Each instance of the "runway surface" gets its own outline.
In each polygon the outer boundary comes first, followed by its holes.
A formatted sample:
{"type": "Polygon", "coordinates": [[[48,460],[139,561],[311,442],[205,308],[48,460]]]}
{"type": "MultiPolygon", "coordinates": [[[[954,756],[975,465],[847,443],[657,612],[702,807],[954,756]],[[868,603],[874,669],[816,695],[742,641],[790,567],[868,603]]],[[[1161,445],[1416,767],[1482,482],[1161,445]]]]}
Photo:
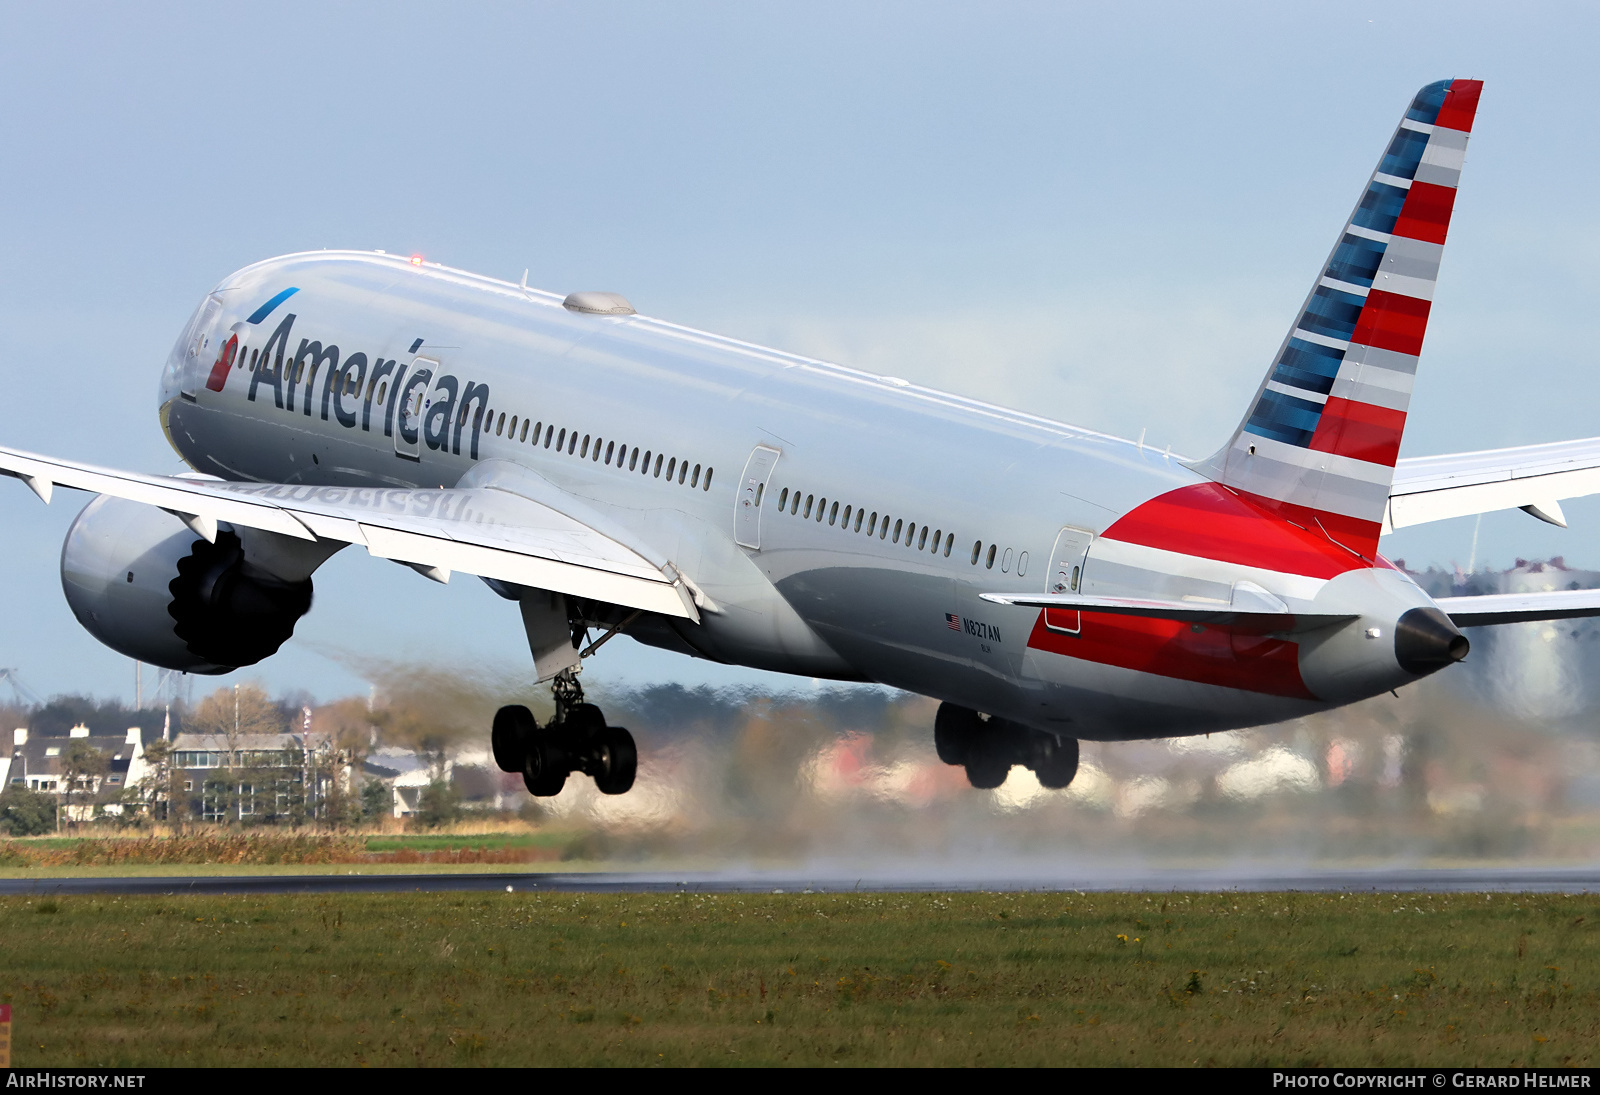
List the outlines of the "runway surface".
{"type": "Polygon", "coordinates": [[[350,894],[411,892],[656,893],[1021,892],[1124,891],[1169,892],[1522,892],[1573,893],[1600,892],[1600,868],[1525,868],[1383,869],[1285,871],[1269,873],[1230,871],[1069,872],[1044,877],[942,877],[932,874],[851,877],[832,872],[814,875],[747,873],[662,874],[645,872],[559,873],[382,874],[0,879],[0,895],[350,894]]]}

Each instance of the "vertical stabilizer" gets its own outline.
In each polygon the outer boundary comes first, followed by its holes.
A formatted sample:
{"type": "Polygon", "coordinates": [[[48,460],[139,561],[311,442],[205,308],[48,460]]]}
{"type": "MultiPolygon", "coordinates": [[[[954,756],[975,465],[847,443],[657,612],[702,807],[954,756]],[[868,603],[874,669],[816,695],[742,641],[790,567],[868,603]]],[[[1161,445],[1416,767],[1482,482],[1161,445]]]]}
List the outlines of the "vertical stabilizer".
{"type": "Polygon", "coordinates": [[[1196,469],[1266,507],[1374,560],[1460,173],[1482,85],[1476,80],[1445,80],[1423,87],[1405,114],[1242,422],[1228,444],[1196,469]]]}

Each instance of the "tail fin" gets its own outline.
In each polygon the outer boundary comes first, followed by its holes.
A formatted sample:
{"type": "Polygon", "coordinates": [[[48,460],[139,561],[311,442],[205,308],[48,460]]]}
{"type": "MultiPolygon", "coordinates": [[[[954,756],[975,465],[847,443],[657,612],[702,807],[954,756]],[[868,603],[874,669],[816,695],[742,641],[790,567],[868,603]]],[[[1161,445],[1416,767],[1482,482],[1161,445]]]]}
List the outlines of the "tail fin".
{"type": "Polygon", "coordinates": [[[1374,559],[1464,154],[1483,82],[1447,79],[1422,88],[1404,116],[1238,430],[1227,445],[1196,470],[1369,559],[1374,559]]]}

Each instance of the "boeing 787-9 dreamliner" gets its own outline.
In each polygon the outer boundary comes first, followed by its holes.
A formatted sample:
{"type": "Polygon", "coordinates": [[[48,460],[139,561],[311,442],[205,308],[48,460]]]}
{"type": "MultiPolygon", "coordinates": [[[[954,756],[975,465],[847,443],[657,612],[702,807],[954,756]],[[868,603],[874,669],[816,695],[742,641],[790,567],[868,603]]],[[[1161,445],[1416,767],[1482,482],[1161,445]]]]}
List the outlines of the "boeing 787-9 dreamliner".
{"type": "Polygon", "coordinates": [[[537,795],[555,795],[576,771],[615,795],[634,783],[635,742],[581,695],[581,660],[617,633],[690,656],[816,678],[880,683],[942,700],[934,730],[938,754],[980,787],[998,786],[1016,763],[1057,789],[1073,780],[1080,742],[1190,735],[1299,717],[1401,687],[1467,656],[1466,626],[1600,614],[1600,590],[1433,600],[1377,550],[1389,528],[1509,507],[1561,524],[1560,499],[1600,491],[1600,439],[1396,462],[1480,82],[1429,83],[1411,101],[1239,424],[1214,455],[1194,461],[1086,429],[644,317],[614,292],[556,294],[382,252],[323,251],[266,259],[228,276],[200,302],[159,380],[160,427],[193,474],[147,476],[0,448],[0,467],[49,502],[55,485],[97,493],[71,527],[61,556],[62,585],[78,621],[106,645],[143,662],[196,673],[222,673],[273,656],[312,604],[312,572],[351,544],[439,581],[475,574],[520,612],[539,679],[552,681],[556,716],[542,727],[525,706],[502,707],[491,728],[495,759],[537,795]]]}

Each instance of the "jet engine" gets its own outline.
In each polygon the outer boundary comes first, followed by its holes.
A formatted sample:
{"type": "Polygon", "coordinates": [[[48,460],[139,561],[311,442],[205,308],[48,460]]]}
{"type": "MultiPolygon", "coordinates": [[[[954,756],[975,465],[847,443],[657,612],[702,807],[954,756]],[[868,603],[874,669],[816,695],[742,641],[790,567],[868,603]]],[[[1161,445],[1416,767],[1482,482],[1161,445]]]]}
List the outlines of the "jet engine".
{"type": "Polygon", "coordinates": [[[101,642],[123,654],[149,664],[201,674],[221,673],[260,661],[277,651],[312,604],[311,570],[341,545],[291,542],[284,536],[222,526],[212,543],[190,530],[176,515],[141,503],[100,495],[87,506],[70,527],[62,550],[61,573],[66,600],[80,623],[101,642]]]}

